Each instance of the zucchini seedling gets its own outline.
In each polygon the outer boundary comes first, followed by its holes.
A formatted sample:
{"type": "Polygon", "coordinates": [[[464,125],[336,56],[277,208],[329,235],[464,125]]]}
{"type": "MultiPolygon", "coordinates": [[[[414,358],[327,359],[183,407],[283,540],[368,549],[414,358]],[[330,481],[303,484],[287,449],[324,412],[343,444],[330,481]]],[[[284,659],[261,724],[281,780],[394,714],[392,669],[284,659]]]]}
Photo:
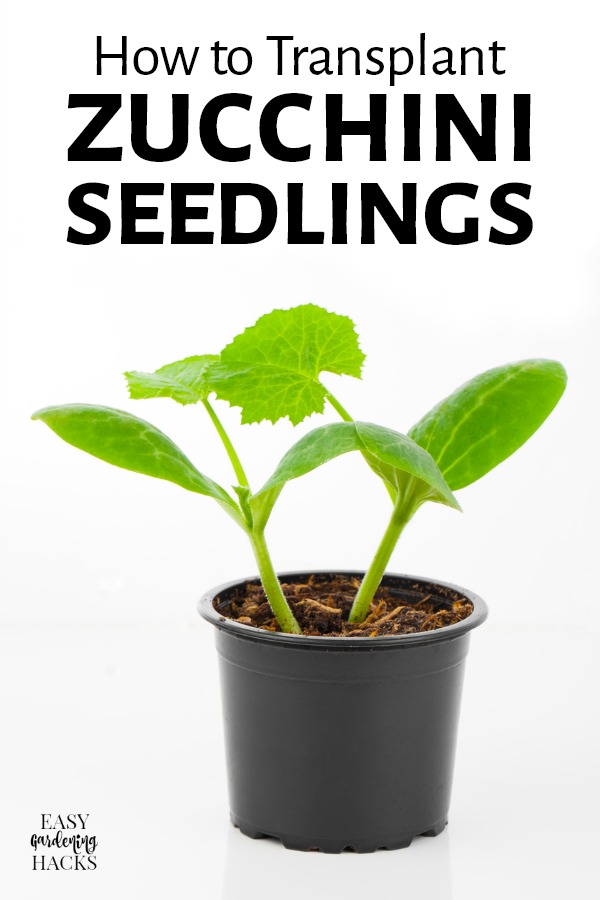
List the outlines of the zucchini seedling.
{"type": "Polygon", "coordinates": [[[517,450],[536,431],[557,404],[567,383],[563,365],[551,360],[531,359],[492,369],[472,379],[432,409],[406,434],[375,424],[355,421],[320,379],[323,372],[361,378],[364,358],[352,320],[309,303],[292,309],[271,311],[232,340],[219,355],[193,356],[164,366],[152,373],[126,372],[131,399],[168,397],[183,405],[200,404],[218,433],[237,480],[231,492],[200,472],[172,440],[150,423],[118,409],[80,404],[46,407],[33,414],[68,443],[116,466],[169,481],[215,500],[248,536],[267,598],[282,631],[300,634],[301,630],[282,591],[266,543],[265,530],[275,504],[286,483],[347,452],[359,451],[385,486],[393,505],[392,515],[350,610],[349,621],[363,622],[406,522],[426,500],[461,509],[453,492],[477,480],[517,450]],[[243,424],[287,418],[295,425],[329,405],[342,420],[311,430],[290,448],[263,487],[253,493],[245,469],[211,401],[212,396],[241,408],[243,424]]]}

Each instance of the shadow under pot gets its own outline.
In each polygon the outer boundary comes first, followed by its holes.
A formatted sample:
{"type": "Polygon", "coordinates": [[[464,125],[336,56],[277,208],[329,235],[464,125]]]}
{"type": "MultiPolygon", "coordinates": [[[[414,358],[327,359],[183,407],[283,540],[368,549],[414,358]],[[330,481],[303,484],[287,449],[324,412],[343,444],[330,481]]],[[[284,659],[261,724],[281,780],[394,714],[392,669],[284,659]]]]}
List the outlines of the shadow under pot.
{"type": "MultiPolygon", "coordinates": [[[[447,825],[464,667],[471,631],[487,618],[487,605],[475,594],[450,584],[402,575],[386,575],[382,584],[410,595],[454,596],[473,603],[471,615],[456,624],[426,632],[380,637],[300,636],[262,630],[227,618],[228,603],[252,578],[217,587],[200,599],[199,612],[215,627],[220,669],[231,820],[248,837],[276,837],[288,848],[338,853],[346,849],[360,852],[407,847],[416,835],[437,836],[447,825]]],[[[305,581],[310,572],[281,575],[285,582],[305,581]]],[[[362,573],[335,573],[362,578],[362,573]]]]}

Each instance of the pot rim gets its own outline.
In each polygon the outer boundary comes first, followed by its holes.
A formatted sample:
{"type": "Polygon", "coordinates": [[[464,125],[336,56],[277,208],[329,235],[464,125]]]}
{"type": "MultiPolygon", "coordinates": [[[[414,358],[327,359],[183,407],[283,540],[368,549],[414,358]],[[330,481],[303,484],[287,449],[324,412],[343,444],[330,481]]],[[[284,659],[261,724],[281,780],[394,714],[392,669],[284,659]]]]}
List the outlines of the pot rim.
{"type": "MultiPolygon", "coordinates": [[[[427,632],[373,637],[332,637],[328,635],[300,635],[268,631],[227,618],[219,614],[213,606],[214,599],[220,594],[246,583],[260,584],[259,576],[236,579],[218,586],[205,593],[198,602],[198,611],[203,618],[222,631],[236,637],[257,642],[284,644],[297,648],[366,650],[387,649],[442,642],[461,637],[487,620],[489,610],[484,600],[471,591],[451,583],[425,577],[386,572],[383,579],[394,578],[448,588],[473,603],[473,612],[466,618],[457,623],[427,632]]],[[[363,577],[364,571],[335,569],[288,571],[277,574],[280,579],[304,577],[310,575],[321,575],[334,574],[363,577]]]]}

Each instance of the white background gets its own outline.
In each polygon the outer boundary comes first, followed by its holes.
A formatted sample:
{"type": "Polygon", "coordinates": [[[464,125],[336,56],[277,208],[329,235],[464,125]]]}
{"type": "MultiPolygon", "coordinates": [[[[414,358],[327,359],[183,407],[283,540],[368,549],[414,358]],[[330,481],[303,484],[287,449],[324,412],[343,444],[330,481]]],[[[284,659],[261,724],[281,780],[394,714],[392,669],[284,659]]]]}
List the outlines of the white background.
{"type": "MultiPolygon", "coordinates": [[[[507,2],[495,10],[478,3],[426,3],[396,11],[386,3],[227,4],[104,2],[98,9],[62,0],[52,4],[3,4],[2,47],[2,536],[2,884],[11,898],[100,897],[280,897],[381,894],[442,899],[590,896],[597,836],[597,530],[596,526],[598,205],[595,39],[588,4],[546,5],[507,2]],[[169,485],[112,469],[69,448],[29,416],[38,406],[77,401],[119,406],[153,421],[173,438],[204,472],[229,485],[227,462],[202,412],[163,401],[129,402],[121,374],[127,368],[150,370],[186,355],[216,351],[264,311],[311,301],[354,318],[367,356],[363,381],[324,379],[355,416],[404,431],[440,398],[481,370],[526,356],[560,358],[570,374],[569,390],[553,416],[519,454],[459,496],[464,515],[432,504],[421,511],[396,550],[392,568],[460,583],[484,596],[491,608],[490,620],[473,638],[467,674],[450,829],[435,840],[418,839],[409,850],[361,857],[292,854],[273,842],[250,842],[228,826],[213,635],[195,614],[196,597],[215,584],[254,572],[244,537],[212,502],[169,485]],[[247,181],[266,184],[283,201],[287,181],[306,182],[307,227],[326,228],[330,182],[349,181],[351,205],[361,181],[377,181],[399,205],[401,182],[419,182],[419,242],[401,247],[380,227],[375,247],[358,245],[356,204],[350,246],[287,247],[282,226],[265,243],[248,247],[120,246],[117,189],[121,181],[247,181]],[[324,163],[323,93],[344,92],[347,115],[365,116],[367,94],[387,90],[384,77],[276,77],[268,34],[293,34],[298,45],[417,45],[422,30],[432,46],[506,45],[504,77],[405,77],[389,94],[390,160],[369,164],[365,138],[346,138],[344,163],[324,163]],[[139,161],[125,148],[123,163],[67,163],[66,150],[89,113],[66,108],[69,92],[149,93],[155,143],[167,142],[170,93],[191,93],[191,144],[182,160],[161,166],[139,161]],[[458,143],[452,163],[433,163],[431,103],[436,92],[454,92],[476,118],[479,93],[499,93],[499,162],[478,164],[458,143]],[[96,873],[32,873],[29,839],[44,812],[88,812],[99,843],[96,873]],[[193,76],[120,76],[116,62],[95,76],[95,35],[117,50],[125,33],[131,46],[201,47],[193,76]],[[481,184],[478,201],[458,203],[448,222],[479,213],[483,241],[466,247],[442,247],[423,228],[423,204],[430,191],[449,180],[481,184]],[[253,94],[252,113],[232,113],[226,136],[253,144],[251,161],[230,166],[210,160],[199,145],[195,123],[206,100],[228,90],[253,94]],[[289,143],[313,142],[312,160],[294,166],[269,159],[256,140],[260,106],[278,92],[312,92],[314,110],[287,121],[289,143]],[[505,180],[532,183],[533,237],[515,248],[488,245],[487,195],[505,180]],[[87,248],[66,244],[69,191],[85,180],[108,182],[113,231],[105,243],[87,248]],[[403,163],[397,152],[402,92],[424,94],[423,162],[403,163]],[[511,93],[533,94],[532,163],[509,162],[511,93]],[[211,75],[208,48],[215,40],[252,49],[255,67],[246,77],[211,75]]],[[[365,567],[388,515],[386,495],[359,459],[345,458],[285,489],[268,535],[277,568],[365,567]]],[[[240,428],[236,410],[220,410],[257,487],[302,430],[283,423],[240,428]]],[[[127,144],[127,103],[102,140],[127,144]]],[[[168,228],[168,200],[163,198],[157,227],[168,228]]],[[[219,230],[216,198],[208,222],[219,230]]]]}

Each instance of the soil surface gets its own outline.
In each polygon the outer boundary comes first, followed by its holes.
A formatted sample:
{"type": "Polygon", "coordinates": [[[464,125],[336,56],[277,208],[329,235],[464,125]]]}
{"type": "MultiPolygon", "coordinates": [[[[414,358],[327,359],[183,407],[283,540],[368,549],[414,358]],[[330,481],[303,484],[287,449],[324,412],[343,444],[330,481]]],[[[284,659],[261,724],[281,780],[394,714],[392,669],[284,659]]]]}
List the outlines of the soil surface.
{"type": "MultiPolygon", "coordinates": [[[[431,631],[463,620],[473,612],[473,604],[462,596],[440,585],[412,584],[408,581],[379,587],[365,621],[360,624],[347,622],[347,618],[361,580],[353,575],[321,575],[306,576],[302,581],[282,582],[282,590],[304,634],[308,636],[373,637],[431,631]]],[[[214,601],[215,610],[222,615],[250,626],[272,631],[280,631],[261,585],[249,582],[214,601]]]]}

